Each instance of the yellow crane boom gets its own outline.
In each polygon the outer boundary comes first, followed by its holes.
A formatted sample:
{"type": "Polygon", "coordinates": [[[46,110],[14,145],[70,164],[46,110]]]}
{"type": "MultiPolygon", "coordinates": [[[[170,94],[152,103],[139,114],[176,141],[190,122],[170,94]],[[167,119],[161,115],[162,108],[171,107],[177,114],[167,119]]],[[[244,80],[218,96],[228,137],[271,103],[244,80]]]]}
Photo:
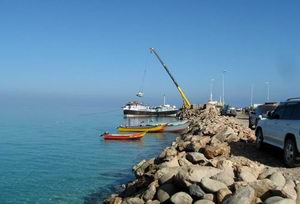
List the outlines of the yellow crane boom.
{"type": "Polygon", "coordinates": [[[171,73],[170,72],[166,65],[161,59],[157,53],[154,48],[150,48],[150,52],[155,54],[155,55],[158,59],[170,77],[174,83],[178,90],[183,100],[184,107],[187,109],[191,109],[191,104],[189,100],[181,88],[175,80],[171,73]]]}

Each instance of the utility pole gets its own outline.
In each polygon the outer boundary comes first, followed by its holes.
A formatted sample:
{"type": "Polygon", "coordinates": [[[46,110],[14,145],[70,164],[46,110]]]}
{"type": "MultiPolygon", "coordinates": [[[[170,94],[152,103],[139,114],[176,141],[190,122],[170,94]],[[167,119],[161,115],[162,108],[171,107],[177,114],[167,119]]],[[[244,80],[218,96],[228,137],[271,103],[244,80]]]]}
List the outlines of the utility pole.
{"type": "Polygon", "coordinates": [[[213,84],[214,86],[213,82],[214,84],[214,79],[211,79],[210,88],[210,97],[209,101],[213,101],[213,84]]]}
{"type": "Polygon", "coordinates": [[[251,99],[250,105],[252,108],[253,104],[253,96],[254,88],[254,84],[252,84],[251,87],[251,94],[250,101],[251,99]]]}
{"type": "Polygon", "coordinates": [[[269,82],[265,82],[267,89],[267,102],[271,101],[270,100],[270,83],[269,82]]]}
{"type": "Polygon", "coordinates": [[[224,70],[223,69],[222,76],[222,97],[223,101],[222,102],[224,107],[225,103],[225,73],[228,71],[224,70]]]}

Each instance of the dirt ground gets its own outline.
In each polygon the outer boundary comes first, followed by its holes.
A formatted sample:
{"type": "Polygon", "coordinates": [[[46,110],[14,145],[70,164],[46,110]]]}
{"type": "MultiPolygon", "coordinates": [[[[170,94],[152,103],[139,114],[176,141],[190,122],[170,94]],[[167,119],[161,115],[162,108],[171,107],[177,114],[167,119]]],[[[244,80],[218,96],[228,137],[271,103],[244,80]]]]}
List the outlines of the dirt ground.
{"type": "MultiPolygon", "coordinates": [[[[236,142],[238,143],[231,143],[230,145],[231,147],[231,151],[232,155],[237,156],[242,156],[252,160],[255,161],[259,162],[267,166],[276,168],[280,171],[288,178],[295,179],[300,181],[300,167],[292,168],[285,168],[285,167],[283,163],[283,154],[282,150],[279,149],[269,145],[265,145],[263,150],[257,150],[254,143],[236,142]]],[[[248,127],[248,115],[242,113],[238,113],[237,117],[235,118],[237,122],[246,127],[248,127]]]]}

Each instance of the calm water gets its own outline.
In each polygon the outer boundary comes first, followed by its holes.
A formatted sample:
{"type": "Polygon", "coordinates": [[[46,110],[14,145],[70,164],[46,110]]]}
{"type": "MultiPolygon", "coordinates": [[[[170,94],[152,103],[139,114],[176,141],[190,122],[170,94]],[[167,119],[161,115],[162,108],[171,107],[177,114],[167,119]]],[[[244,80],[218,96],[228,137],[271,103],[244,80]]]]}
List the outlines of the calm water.
{"type": "MultiPolygon", "coordinates": [[[[105,130],[113,132],[120,123],[135,123],[140,121],[123,119],[120,109],[104,110],[100,107],[52,107],[48,105],[47,107],[26,106],[18,107],[0,107],[0,203],[89,203],[96,200],[101,200],[120,184],[133,178],[131,167],[141,159],[154,157],[177,136],[173,134],[153,134],[145,136],[141,141],[130,142],[110,141],[105,141],[97,135],[105,130]]],[[[175,120],[170,118],[161,120],[175,120]]]]}

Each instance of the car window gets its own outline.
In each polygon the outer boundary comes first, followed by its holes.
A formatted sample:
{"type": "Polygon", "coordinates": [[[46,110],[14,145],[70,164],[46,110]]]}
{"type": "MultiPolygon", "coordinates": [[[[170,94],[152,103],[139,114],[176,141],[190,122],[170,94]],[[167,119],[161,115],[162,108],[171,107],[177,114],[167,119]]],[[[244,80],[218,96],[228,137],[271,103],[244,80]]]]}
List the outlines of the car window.
{"type": "Polygon", "coordinates": [[[294,120],[300,120],[300,104],[298,104],[300,103],[296,104],[293,111],[292,118],[294,120]]]}
{"type": "Polygon", "coordinates": [[[284,111],[284,105],[279,105],[275,110],[272,116],[273,119],[282,119],[282,118],[284,111]]]}
{"type": "Polygon", "coordinates": [[[287,120],[291,120],[293,119],[293,115],[296,108],[296,104],[288,104],[285,106],[285,110],[282,117],[280,118],[283,119],[287,120]]]}

